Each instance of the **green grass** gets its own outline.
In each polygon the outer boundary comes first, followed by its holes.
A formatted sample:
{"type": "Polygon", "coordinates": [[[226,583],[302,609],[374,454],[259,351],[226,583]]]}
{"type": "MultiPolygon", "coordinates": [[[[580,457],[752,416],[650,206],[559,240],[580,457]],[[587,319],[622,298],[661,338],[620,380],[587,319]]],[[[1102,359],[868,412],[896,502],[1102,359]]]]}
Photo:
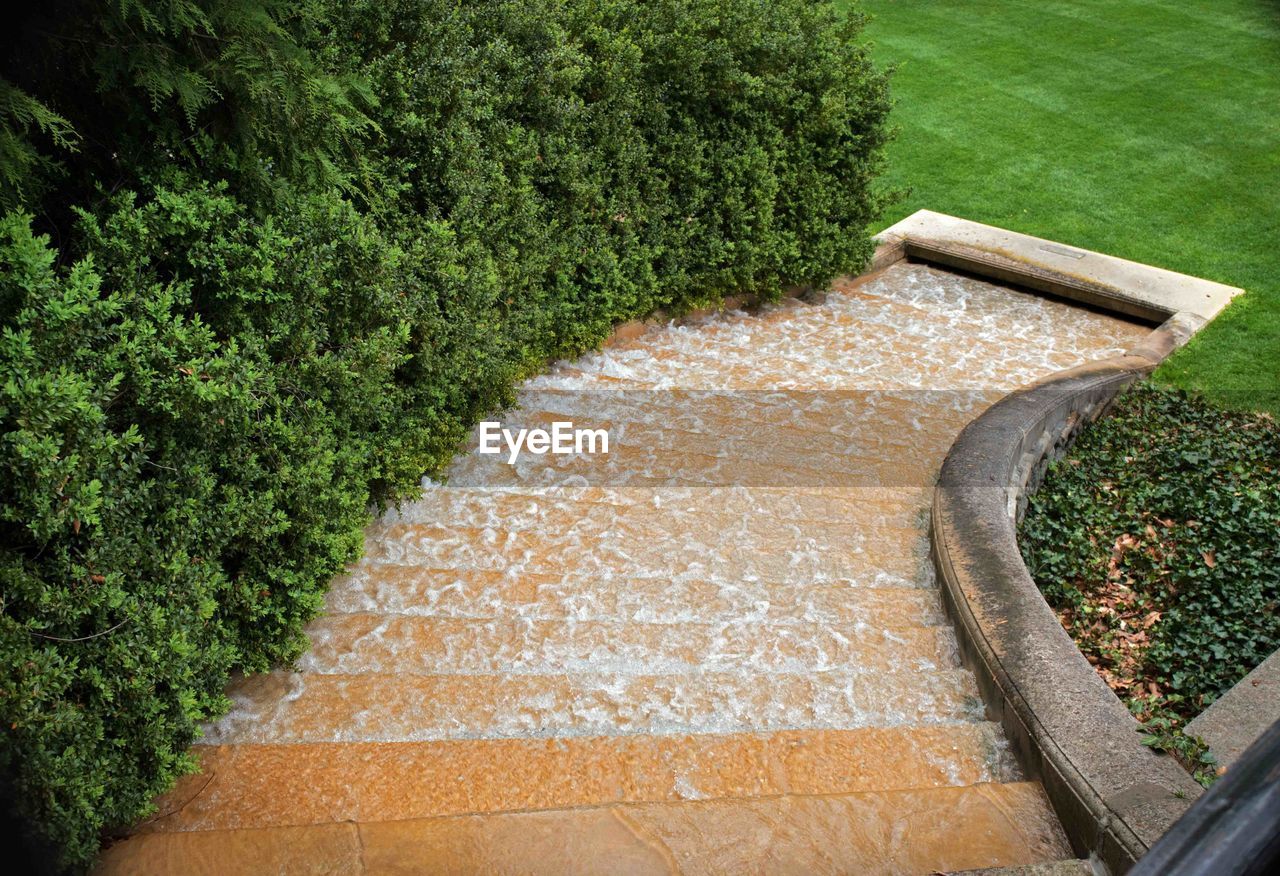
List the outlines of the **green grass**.
{"type": "Polygon", "coordinates": [[[911,188],[911,194],[883,217],[885,226],[920,208],[927,208],[1238,286],[1249,291],[1160,369],[1157,378],[1233,405],[1280,410],[1280,0],[862,0],[862,8],[873,16],[867,34],[881,63],[898,65],[893,84],[900,135],[891,150],[890,183],[911,188]]]}

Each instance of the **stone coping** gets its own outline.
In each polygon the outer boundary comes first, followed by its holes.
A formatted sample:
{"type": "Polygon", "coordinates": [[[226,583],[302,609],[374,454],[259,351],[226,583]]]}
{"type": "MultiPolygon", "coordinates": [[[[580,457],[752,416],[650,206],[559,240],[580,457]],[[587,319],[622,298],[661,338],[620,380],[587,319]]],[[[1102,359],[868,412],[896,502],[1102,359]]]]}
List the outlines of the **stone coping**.
{"type": "Polygon", "coordinates": [[[964,663],[974,671],[992,719],[1000,721],[1021,764],[1033,776],[1040,779],[1077,855],[1095,855],[1115,873],[1124,872],[1172,825],[1202,790],[1176,761],[1141,745],[1137,721],[1087,662],[1044,599],[1023,562],[1017,540],[1016,522],[1051,459],[1063,453],[1079,430],[1102,414],[1118,393],[1154,368],[1155,360],[1137,354],[1104,360],[1054,375],[1006,397],[964,429],[942,466],[931,515],[931,551],[948,612],[956,625],[964,663]]]}
{"type": "Polygon", "coordinates": [[[1059,372],[1005,397],[964,429],[942,465],[931,514],[931,551],[947,610],[956,625],[964,663],[974,671],[992,719],[1000,721],[1022,766],[1042,783],[1077,854],[1096,857],[1114,873],[1124,873],[1180,816],[1203,790],[1175,761],[1140,744],[1137,721],[1087,662],[1044,599],[1023,562],[1015,526],[1051,460],[1062,455],[1081,429],[1099,417],[1129,384],[1144,377],[1243,290],[927,211],[920,211],[883,232],[867,275],[877,273],[904,258],[916,258],[1160,324],[1147,338],[1124,355],[1059,372]]]}
{"type": "Polygon", "coordinates": [[[1280,650],[1277,650],[1188,724],[1185,731],[1190,735],[1199,736],[1205,740],[1221,767],[1230,767],[1274,722],[1280,722],[1280,650]]]}
{"type": "MultiPolygon", "coordinates": [[[[907,257],[963,270],[1001,282],[1010,283],[1157,324],[1179,314],[1200,326],[1215,316],[1243,290],[1197,278],[927,210],[920,210],[875,236],[879,246],[860,279],[866,278],[907,257]]],[[[671,321],[675,315],[660,311],[643,318],[617,325],[605,345],[631,339],[651,328],[671,321]]],[[[759,302],[755,295],[731,296],[716,306],[696,309],[678,317],[681,323],[720,311],[750,307],[759,302]]],[[[783,297],[804,297],[815,291],[807,287],[790,287],[783,292],[783,297]]]]}
{"type": "Polygon", "coordinates": [[[904,255],[960,269],[1156,323],[1183,312],[1207,322],[1244,290],[1174,272],[922,209],[880,233],[877,238],[881,243],[901,248],[904,255]]]}

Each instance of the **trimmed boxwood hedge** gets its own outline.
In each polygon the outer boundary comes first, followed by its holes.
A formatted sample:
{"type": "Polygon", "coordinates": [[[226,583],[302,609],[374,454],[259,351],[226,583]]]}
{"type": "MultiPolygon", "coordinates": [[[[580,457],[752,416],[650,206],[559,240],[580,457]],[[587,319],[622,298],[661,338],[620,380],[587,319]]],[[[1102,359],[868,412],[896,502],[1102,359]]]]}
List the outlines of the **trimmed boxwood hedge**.
{"type": "Polygon", "coordinates": [[[472,0],[311,0],[66,0],[25,9],[5,36],[0,86],[0,318],[0,764],[7,779],[5,801],[47,863],[73,870],[89,864],[104,832],[130,824],[189,764],[184,750],[226,705],[222,692],[231,671],[261,671],[292,659],[306,644],[301,625],[319,610],[328,578],[357,556],[370,510],[412,494],[422,474],[440,472],[477,419],[511,401],[514,384],[549,360],[598,346],[613,324],[663,307],[676,312],[740,292],[768,295],[860,268],[872,249],[865,229],[883,204],[874,186],[886,137],[887,84],[856,40],[861,22],[811,0],[472,0]]]}

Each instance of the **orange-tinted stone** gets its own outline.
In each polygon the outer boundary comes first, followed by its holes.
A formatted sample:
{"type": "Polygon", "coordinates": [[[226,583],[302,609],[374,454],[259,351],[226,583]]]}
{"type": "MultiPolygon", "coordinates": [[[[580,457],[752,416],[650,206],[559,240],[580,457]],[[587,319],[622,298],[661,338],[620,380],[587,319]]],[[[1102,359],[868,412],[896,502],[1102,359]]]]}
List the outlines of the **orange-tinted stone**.
{"type": "Polygon", "coordinates": [[[927,554],[927,514],[936,468],[962,425],[1006,391],[1055,370],[1123,350],[1146,330],[1102,315],[924,267],[902,264],[862,284],[837,284],[821,306],[791,301],[753,317],[733,313],[641,332],[527,382],[508,424],[546,427],[559,419],[613,430],[608,456],[505,458],[466,453],[451,467],[448,486],[435,485],[368,528],[365,558],[333,585],[326,614],[308,627],[313,646],[297,667],[234,683],[233,711],[208,731],[203,768],[162,801],[162,814],[104,856],[103,871],[161,873],[838,873],[901,873],[1020,864],[1069,854],[1038,786],[1009,780],[995,726],[984,722],[972,675],[959,668],[953,635],[941,614],[927,554]]]}
{"type": "Polygon", "coordinates": [[[1037,784],[1010,783],[844,795],[788,795],[768,798],[626,805],[259,830],[222,830],[142,834],[113,847],[104,856],[100,870],[103,874],[171,873],[232,875],[265,873],[420,874],[682,874],[762,873],[767,874],[906,874],[1018,865],[1071,856],[1037,784]]]}
{"type": "Polygon", "coordinates": [[[792,794],[832,794],[984,783],[1001,778],[993,724],[972,724],[712,736],[626,736],[550,739],[457,740],[414,743],[351,743],[296,745],[245,745],[198,747],[202,772],[187,777],[159,803],[160,813],[144,827],[145,831],[201,830],[354,821],[376,821],[493,812],[568,808],[591,805],[792,794]]]}

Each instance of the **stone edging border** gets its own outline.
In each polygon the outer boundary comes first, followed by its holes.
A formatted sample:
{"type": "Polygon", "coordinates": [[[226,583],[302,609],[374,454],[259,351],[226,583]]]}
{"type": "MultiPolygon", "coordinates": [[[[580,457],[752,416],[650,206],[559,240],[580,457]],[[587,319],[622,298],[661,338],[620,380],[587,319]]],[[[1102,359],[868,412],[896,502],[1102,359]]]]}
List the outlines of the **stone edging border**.
{"type": "Polygon", "coordinates": [[[1054,374],[1005,397],[964,429],[944,461],[934,496],[931,520],[931,552],[947,609],[957,629],[964,664],[974,671],[992,719],[1000,721],[1023,768],[1041,781],[1076,853],[1096,857],[1114,873],[1125,872],[1198,796],[1201,789],[1177,763],[1140,745],[1137,722],[1084,658],[1040,594],[1024,563],[1017,543],[1016,524],[1051,460],[1062,455],[1080,429],[1100,416],[1125,387],[1144,376],[1214,316],[1242,290],[922,210],[883,232],[866,277],[910,256],[1162,324],[1129,353],[1054,374]]]}

